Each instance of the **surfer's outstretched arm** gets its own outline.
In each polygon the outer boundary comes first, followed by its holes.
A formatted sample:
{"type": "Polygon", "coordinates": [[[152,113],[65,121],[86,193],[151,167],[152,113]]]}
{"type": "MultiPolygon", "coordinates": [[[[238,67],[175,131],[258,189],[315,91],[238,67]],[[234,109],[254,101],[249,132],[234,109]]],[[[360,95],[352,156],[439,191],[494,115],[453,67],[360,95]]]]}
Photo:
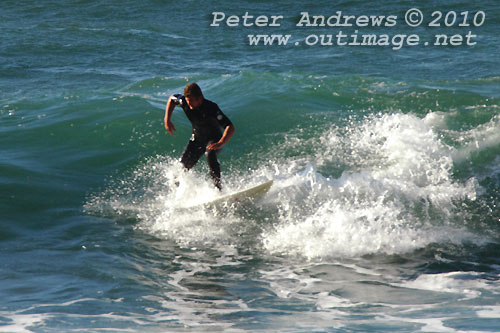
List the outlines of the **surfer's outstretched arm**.
{"type": "Polygon", "coordinates": [[[166,130],[172,135],[174,135],[175,130],[176,130],[174,125],[171,121],[171,116],[176,105],[172,100],[173,95],[171,95],[166,105],[165,116],[164,121],[166,130]]]}

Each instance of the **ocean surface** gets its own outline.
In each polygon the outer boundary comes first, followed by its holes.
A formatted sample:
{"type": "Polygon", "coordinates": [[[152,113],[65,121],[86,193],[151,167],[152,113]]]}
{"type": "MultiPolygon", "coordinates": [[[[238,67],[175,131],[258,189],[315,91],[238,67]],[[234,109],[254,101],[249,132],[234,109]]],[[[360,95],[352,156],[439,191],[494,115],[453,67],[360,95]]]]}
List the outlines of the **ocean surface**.
{"type": "Polygon", "coordinates": [[[500,326],[500,8],[498,1],[258,1],[119,1],[115,0],[27,1],[2,0],[0,10],[0,332],[499,332],[500,326]],[[217,103],[236,126],[236,133],[220,154],[225,194],[272,178],[276,181],[266,196],[253,204],[216,208],[184,208],[217,196],[204,158],[188,173],[177,162],[190,136],[191,126],[180,108],[172,114],[177,133],[170,137],[162,125],[166,100],[190,82],[198,82],[207,98],[217,103]],[[296,26],[304,14],[329,17],[338,13],[355,16],[393,15],[395,25],[377,27],[360,21],[352,26],[296,26]],[[250,45],[248,34],[291,35],[288,45],[250,45]],[[391,45],[355,45],[354,36],[369,34],[388,36],[391,45]],[[335,35],[343,31],[347,45],[321,45],[320,35],[335,35]],[[425,15],[422,24],[407,25],[404,15],[415,6],[425,15]],[[398,45],[396,35],[419,35],[420,45],[398,45]],[[435,34],[457,35],[453,45],[433,45],[435,34]],[[239,16],[214,25],[214,12],[239,16]],[[281,16],[276,26],[266,26],[260,15],[281,16]]]}

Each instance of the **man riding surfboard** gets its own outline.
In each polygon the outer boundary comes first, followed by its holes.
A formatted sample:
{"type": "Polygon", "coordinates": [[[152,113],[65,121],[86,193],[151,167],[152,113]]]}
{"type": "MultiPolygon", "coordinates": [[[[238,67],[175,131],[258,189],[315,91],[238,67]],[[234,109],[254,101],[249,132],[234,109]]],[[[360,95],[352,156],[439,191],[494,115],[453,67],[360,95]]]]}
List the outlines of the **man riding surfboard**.
{"type": "Polygon", "coordinates": [[[222,190],[220,165],[217,159],[217,154],[222,148],[231,138],[235,131],[235,128],[229,118],[223,114],[217,104],[204,98],[201,88],[195,83],[187,84],[184,90],[184,95],[178,94],[171,95],[166,105],[166,108],[164,121],[166,130],[173,136],[176,128],[171,121],[171,116],[176,105],[183,108],[185,114],[192,125],[192,135],[181,156],[180,161],[186,169],[190,169],[196,164],[203,154],[205,154],[210,170],[210,174],[216,187],[220,190],[222,190]]]}

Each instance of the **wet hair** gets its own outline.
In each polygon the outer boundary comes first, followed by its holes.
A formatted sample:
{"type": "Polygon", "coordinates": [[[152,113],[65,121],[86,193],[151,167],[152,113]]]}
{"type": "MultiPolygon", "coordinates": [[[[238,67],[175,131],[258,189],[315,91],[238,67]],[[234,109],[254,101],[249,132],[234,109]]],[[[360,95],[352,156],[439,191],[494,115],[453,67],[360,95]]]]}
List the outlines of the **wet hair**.
{"type": "Polygon", "coordinates": [[[185,97],[194,98],[203,98],[203,94],[200,87],[199,87],[197,83],[192,83],[187,85],[186,84],[184,91],[184,95],[185,97]]]}

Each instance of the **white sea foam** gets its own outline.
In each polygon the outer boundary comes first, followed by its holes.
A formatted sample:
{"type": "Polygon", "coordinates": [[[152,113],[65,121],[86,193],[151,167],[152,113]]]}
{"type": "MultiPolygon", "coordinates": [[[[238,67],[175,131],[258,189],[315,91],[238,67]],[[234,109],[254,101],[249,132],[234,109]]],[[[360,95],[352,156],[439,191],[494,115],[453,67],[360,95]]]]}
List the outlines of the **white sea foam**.
{"type": "Polygon", "coordinates": [[[9,319],[9,323],[4,325],[0,326],[0,332],[33,332],[30,327],[41,324],[50,317],[50,315],[44,314],[28,314],[0,312],[2,316],[9,319]]]}
{"type": "Polygon", "coordinates": [[[477,153],[493,147],[498,147],[500,144],[500,115],[496,115],[488,122],[467,131],[456,132],[455,135],[456,140],[461,144],[461,148],[453,153],[453,159],[457,162],[462,162],[470,157],[471,153],[477,153]]]}
{"type": "Polygon", "coordinates": [[[447,121],[451,116],[455,116],[458,112],[444,112],[436,111],[434,112],[429,112],[423,119],[424,123],[428,126],[434,129],[446,129],[447,127],[447,121]]]}
{"type": "Polygon", "coordinates": [[[433,242],[446,241],[460,241],[468,234],[457,228],[453,228],[450,222],[456,208],[455,201],[466,198],[475,200],[477,184],[473,181],[463,184],[455,182],[452,177],[452,149],[443,144],[424,120],[409,114],[388,114],[370,118],[342,133],[336,128],[326,132],[320,139],[324,149],[318,150],[315,157],[318,165],[327,164],[338,157],[339,150],[343,150],[344,163],[349,167],[338,180],[324,177],[312,165],[299,176],[294,186],[285,183],[278,183],[274,190],[277,198],[282,201],[281,221],[275,228],[264,235],[264,247],[271,252],[305,256],[309,258],[321,258],[334,256],[351,257],[371,253],[383,252],[392,254],[410,251],[433,242]]]}
{"type": "MultiPolygon", "coordinates": [[[[205,210],[200,204],[220,195],[208,177],[198,171],[186,172],[176,160],[159,156],[147,160],[143,165],[134,170],[132,174],[124,178],[112,181],[106,190],[90,199],[86,205],[86,209],[91,212],[96,210],[100,213],[136,218],[140,221],[136,227],[151,233],[175,240],[181,245],[192,246],[199,244],[206,245],[216,243],[223,243],[232,236],[228,230],[231,226],[231,221],[227,222],[228,217],[221,218],[217,213],[210,210],[205,210]]],[[[229,186],[227,191],[232,190],[229,186]]]]}
{"type": "Polygon", "coordinates": [[[499,318],[500,320],[500,305],[488,305],[490,306],[485,306],[476,312],[479,317],[486,318],[499,318]]]}
{"type": "Polygon", "coordinates": [[[484,276],[480,273],[472,272],[455,272],[436,274],[423,274],[413,280],[402,280],[401,276],[393,276],[389,274],[380,275],[352,264],[335,263],[315,263],[287,266],[260,272],[263,281],[267,282],[271,290],[279,297],[315,305],[316,311],[311,315],[319,322],[336,320],[332,323],[335,327],[349,330],[353,313],[357,315],[356,325],[371,326],[381,322],[389,324],[403,325],[424,331],[441,332],[462,332],[455,327],[450,326],[450,320],[456,319],[462,314],[475,320],[474,312],[478,317],[491,319],[499,317],[498,306],[477,305],[472,299],[498,293],[499,289],[498,276],[490,275],[484,276]],[[370,314],[365,316],[367,307],[370,314]]]}
{"type": "Polygon", "coordinates": [[[500,291],[500,284],[482,279],[480,273],[474,272],[449,272],[451,273],[431,274],[424,274],[413,280],[402,283],[401,285],[407,288],[417,289],[459,294],[467,298],[475,298],[481,296],[483,290],[486,290],[497,293],[500,291]]]}
{"type": "Polygon", "coordinates": [[[38,309],[47,307],[64,308],[80,302],[84,302],[95,301],[95,299],[89,298],[82,298],[61,303],[41,304],[34,305],[24,309],[20,309],[13,311],[0,311],[0,316],[8,319],[7,323],[0,325],[0,332],[33,332],[32,328],[43,326],[45,322],[57,315],[54,313],[35,313],[38,309]]]}

